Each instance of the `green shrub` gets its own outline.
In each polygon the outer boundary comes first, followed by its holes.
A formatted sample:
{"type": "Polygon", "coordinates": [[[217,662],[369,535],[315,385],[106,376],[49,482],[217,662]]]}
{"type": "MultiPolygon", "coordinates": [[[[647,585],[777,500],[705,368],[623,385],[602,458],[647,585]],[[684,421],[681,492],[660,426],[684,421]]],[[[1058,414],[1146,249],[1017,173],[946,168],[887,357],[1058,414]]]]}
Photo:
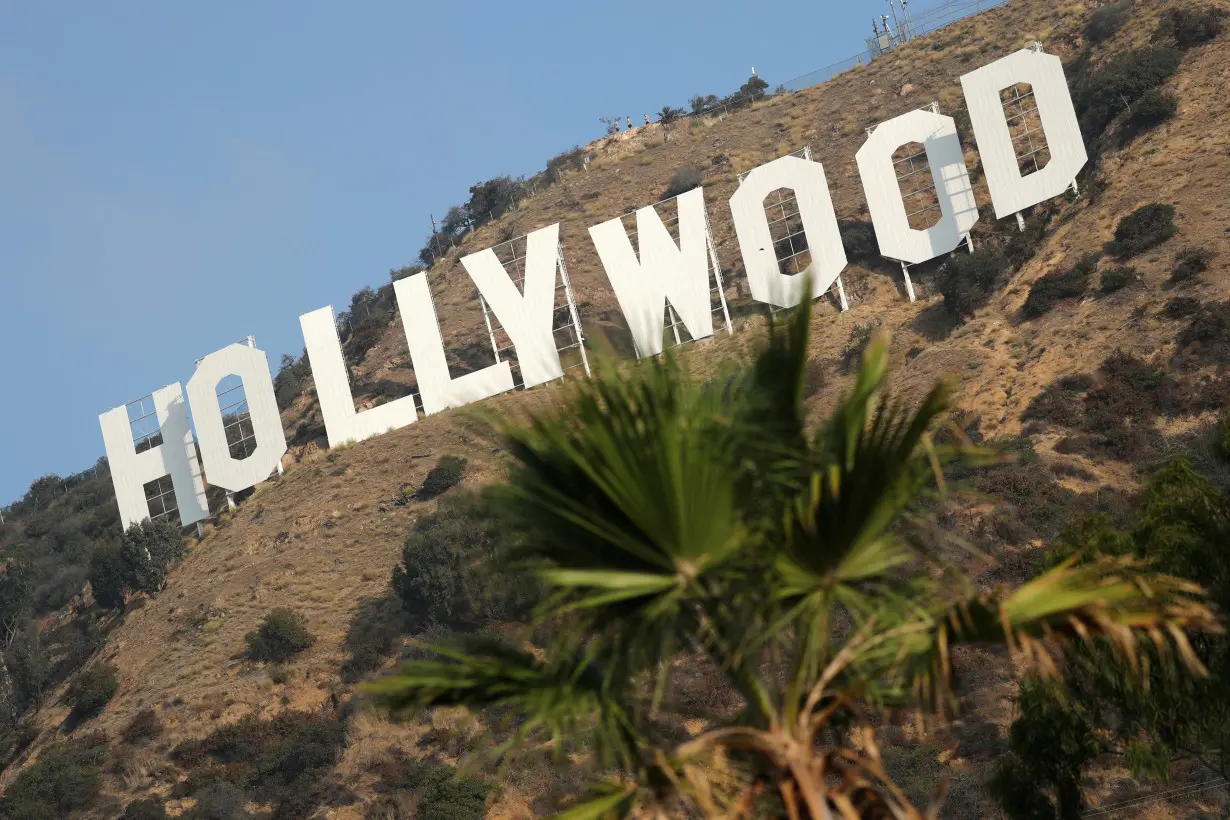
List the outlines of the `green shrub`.
{"type": "Polygon", "coordinates": [[[1216,254],[1206,249],[1197,247],[1187,247],[1178,252],[1175,257],[1175,265],[1169,280],[1173,284],[1181,284],[1198,280],[1199,274],[1205,272],[1216,254]]]}
{"type": "Polygon", "coordinates": [[[1124,142],[1173,118],[1178,110],[1178,98],[1172,93],[1160,88],[1154,88],[1144,93],[1138,101],[1132,105],[1125,123],[1126,130],[1124,142]]]}
{"type": "Polygon", "coordinates": [[[58,820],[90,808],[98,798],[101,787],[100,766],[106,756],[107,744],[106,736],[96,732],[76,740],[44,750],[33,765],[29,766],[15,778],[0,798],[0,820],[58,820]]]}
{"type": "Polygon", "coordinates": [[[247,801],[241,789],[233,784],[222,781],[203,789],[196,797],[196,804],[191,809],[180,816],[185,820],[246,820],[253,816],[245,810],[247,801]]]}
{"type": "Polygon", "coordinates": [[[289,672],[285,666],[277,665],[269,668],[269,677],[272,683],[276,685],[284,685],[289,679],[289,672]]]}
{"type": "Polygon", "coordinates": [[[1220,419],[1216,426],[1213,444],[1213,449],[1215,457],[1224,463],[1230,463],[1230,414],[1226,414],[1220,419]]]}
{"type": "Polygon", "coordinates": [[[1113,241],[1106,244],[1106,252],[1121,260],[1133,257],[1164,243],[1173,237],[1177,231],[1174,222],[1175,211],[1174,206],[1154,203],[1141,207],[1120,220],[1116,228],[1113,241]]]}
{"type": "Polygon", "coordinates": [[[1179,69],[1181,53],[1175,48],[1157,48],[1127,52],[1112,60],[1104,67],[1091,75],[1076,96],[1076,105],[1083,133],[1091,140],[1099,136],[1119,114],[1127,110],[1148,91],[1161,85],[1179,69]]]}
{"type": "Polygon", "coordinates": [[[1092,253],[1084,256],[1070,269],[1048,273],[1039,279],[1033,284],[1022,308],[1023,316],[1030,319],[1039,317],[1048,312],[1061,300],[1080,297],[1085,293],[1089,281],[1102,254],[1092,253]]]}
{"type": "MultiPolygon", "coordinates": [[[[461,775],[455,767],[430,760],[415,760],[410,758],[398,747],[390,747],[386,756],[374,769],[380,777],[379,791],[390,794],[384,806],[378,802],[375,816],[382,817],[389,816],[378,812],[383,807],[399,812],[398,795],[415,794],[419,800],[415,816],[435,820],[481,820],[486,814],[486,796],[492,785],[481,778],[461,775]]],[[[399,813],[390,816],[400,817],[399,813]]]]}
{"type": "Polygon", "coordinates": [[[118,609],[123,607],[127,600],[128,588],[124,562],[121,556],[121,548],[119,544],[106,544],[95,549],[92,554],[88,572],[88,578],[95,603],[105,609],[118,609]]]}
{"type": "Polygon", "coordinates": [[[93,717],[101,712],[117,691],[118,685],[116,667],[106,662],[99,662],[80,673],[67,690],[65,700],[72,709],[74,715],[80,718],[93,717]]]}
{"type": "Polygon", "coordinates": [[[51,657],[43,638],[34,624],[29,624],[10,639],[12,643],[0,658],[7,666],[11,687],[11,705],[16,707],[20,714],[29,708],[40,709],[42,705],[42,696],[52,679],[51,657]]]}
{"type": "Polygon", "coordinates": [[[233,790],[241,790],[255,801],[275,804],[274,817],[307,817],[324,794],[317,786],[329,780],[329,774],[340,758],[346,742],[346,725],[339,717],[287,710],[266,721],[252,715],[216,730],[203,739],[183,742],[172,751],[171,757],[181,767],[190,771],[187,788],[191,794],[226,784],[233,790]]]}
{"type": "Polygon", "coordinates": [[[1200,311],[1201,303],[1198,298],[1186,296],[1171,298],[1163,307],[1162,314],[1166,319],[1177,320],[1196,315],[1200,311]]]}
{"type": "Polygon", "coordinates": [[[882,262],[883,258],[880,253],[874,227],[871,223],[857,220],[839,220],[839,230],[843,246],[850,260],[870,267],[882,262]]]}
{"type": "Polygon", "coordinates": [[[1162,39],[1172,39],[1180,48],[1187,49],[1209,42],[1221,34],[1223,27],[1224,10],[1215,8],[1199,9],[1184,7],[1169,10],[1162,18],[1157,29],[1157,38],[1162,39]]]}
{"type": "Polygon", "coordinates": [[[701,186],[702,182],[702,175],[699,170],[688,167],[684,167],[677,170],[671,179],[663,195],[664,199],[675,197],[701,186]]]}
{"type": "Polygon", "coordinates": [[[1099,289],[1102,294],[1110,294],[1118,291],[1128,286],[1139,278],[1134,268],[1123,266],[1114,266],[1103,271],[1100,278],[1099,289]]]}
{"type": "Polygon", "coordinates": [[[413,495],[416,500],[423,501],[434,499],[456,486],[462,481],[467,463],[466,459],[450,455],[445,455],[440,458],[424,479],[423,483],[413,495]]]}
{"type": "Polygon", "coordinates": [[[938,289],[942,296],[945,308],[954,318],[967,319],[988,302],[994,292],[1006,282],[1011,265],[1006,256],[996,248],[981,248],[972,254],[954,253],[939,274],[938,289]]]}
{"type": "Polygon", "coordinates": [[[249,659],[263,661],[284,662],[299,652],[307,649],[315,643],[315,636],[307,630],[302,616],[288,608],[278,608],[269,613],[256,631],[245,634],[246,654],[249,659]]]}
{"type": "Polygon", "coordinates": [[[405,614],[400,601],[391,597],[371,598],[360,599],[358,607],[350,622],[342,647],[349,655],[340,668],[343,682],[354,683],[367,673],[379,667],[384,659],[394,654],[404,626],[405,614]]]}
{"type": "Polygon", "coordinates": [[[168,817],[163,801],[153,797],[147,797],[129,803],[121,820],[164,820],[168,817]]]}
{"type": "Polygon", "coordinates": [[[184,555],[184,541],[177,527],[167,520],[146,520],[128,527],[119,546],[110,544],[94,549],[88,575],[95,602],[105,609],[118,609],[123,607],[131,593],[140,591],[151,595],[157,593],[164,585],[168,572],[184,555]]]}
{"type": "Polygon", "coordinates": [[[1191,322],[1177,335],[1177,342],[1184,357],[1190,358],[1197,362],[1222,364],[1230,362],[1230,300],[1219,303],[1205,304],[1192,318],[1191,322]]]}
{"type": "Polygon", "coordinates": [[[1102,43],[1115,35],[1130,18],[1134,0],[1122,0],[1119,2],[1100,7],[1093,12],[1085,29],[1086,38],[1092,43],[1102,43]]]}
{"type": "Polygon", "coordinates": [[[1045,421],[1068,427],[1078,427],[1084,419],[1079,398],[1094,386],[1093,378],[1086,374],[1074,374],[1061,378],[1049,385],[1037,396],[1031,402],[1021,416],[1022,421],[1045,421]]]}
{"type": "Polygon", "coordinates": [[[394,568],[391,584],[411,620],[418,625],[443,624],[456,626],[475,623],[483,618],[508,619],[520,617],[533,603],[532,585],[521,579],[512,583],[504,562],[508,535],[489,507],[477,493],[463,492],[444,499],[436,511],[418,520],[405,541],[402,564],[394,568]]]}
{"type": "Polygon", "coordinates": [[[869,322],[864,324],[856,324],[842,353],[840,361],[842,371],[847,374],[858,368],[861,363],[863,354],[871,340],[876,330],[879,326],[879,322],[869,322]]]}
{"type": "Polygon", "coordinates": [[[163,730],[163,726],[154,709],[148,707],[138,712],[123,730],[122,737],[127,743],[136,744],[144,742],[158,736],[163,730]]]}

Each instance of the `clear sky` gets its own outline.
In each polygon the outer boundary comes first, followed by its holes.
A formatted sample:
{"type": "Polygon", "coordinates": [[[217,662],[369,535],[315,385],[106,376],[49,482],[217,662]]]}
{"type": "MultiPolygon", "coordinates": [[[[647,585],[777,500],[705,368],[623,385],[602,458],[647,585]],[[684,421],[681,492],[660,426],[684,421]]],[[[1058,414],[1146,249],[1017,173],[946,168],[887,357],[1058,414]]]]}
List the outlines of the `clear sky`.
{"type": "Polygon", "coordinates": [[[728,94],[748,78],[752,65],[771,86],[861,51],[873,15],[887,12],[885,0],[747,3],[680,0],[669,2],[310,2],[7,2],[0,3],[0,431],[0,504],[16,499],[40,474],[78,472],[104,453],[97,414],[176,381],[187,383],[196,359],[252,333],[276,370],[281,353],[302,351],[297,316],[330,303],[340,312],[359,287],[387,282],[388,269],[412,262],[430,229],[429,216],[467,199],[470,184],[501,174],[533,174],[553,155],[602,135],[601,116],[641,117],[700,93],[728,94]]]}

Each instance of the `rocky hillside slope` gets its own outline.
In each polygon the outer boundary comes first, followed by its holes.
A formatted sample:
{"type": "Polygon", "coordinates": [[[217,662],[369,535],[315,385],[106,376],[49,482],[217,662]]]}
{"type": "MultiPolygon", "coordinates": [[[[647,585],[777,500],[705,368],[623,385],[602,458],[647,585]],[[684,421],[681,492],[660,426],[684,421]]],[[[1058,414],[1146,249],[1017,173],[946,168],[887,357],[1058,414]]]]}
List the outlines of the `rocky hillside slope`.
{"type": "MultiPolygon", "coordinates": [[[[1058,494],[1093,496],[1132,488],[1141,466],[1160,456],[1226,405],[1221,371],[1230,361],[1224,302],[1230,294],[1230,107],[1230,35],[1184,51],[1177,71],[1164,81],[1179,102],[1174,117],[1127,142],[1120,125],[1096,132],[1096,159],[1082,177],[1082,197],[1066,196],[1030,215],[1030,232],[1019,236],[1011,220],[997,225],[987,207],[973,237],[978,247],[1003,247],[1013,261],[986,290],[985,301],[963,322],[940,294],[949,267],[939,262],[916,270],[917,303],[903,297],[900,269],[855,249],[843,279],[851,304],[846,314],[822,299],[814,318],[815,412],[821,415],[840,393],[869,324],[892,329],[896,387],[908,397],[945,375],[954,376],[965,427],[984,437],[1022,436],[1041,456],[1031,468],[1058,494]],[[1039,315],[1022,308],[1039,279],[1069,270],[1113,238],[1121,219],[1148,204],[1173,205],[1175,236],[1123,262],[1104,257],[1078,291],[1039,315]],[[1102,366],[1118,350],[1164,376],[1178,398],[1149,410],[1121,403],[1114,431],[1090,415],[1053,411],[1115,381],[1117,370],[1102,366]],[[1176,255],[1187,249],[1203,250],[1206,269],[1193,279],[1175,276],[1176,255]],[[1131,266],[1122,288],[1101,287],[1108,270],[1131,266]]],[[[118,692],[98,716],[76,726],[57,689],[35,718],[37,736],[0,777],[2,789],[56,743],[99,730],[107,734],[102,799],[92,815],[114,817],[134,798],[156,794],[174,814],[195,804],[183,782],[193,768],[171,750],[252,715],[265,719],[288,710],[341,715],[353,687],[341,675],[347,632],[363,600],[384,598],[407,533],[437,502],[418,502],[410,495],[443,454],[467,458],[464,485],[479,486],[501,475],[501,453],[462,412],[445,413],[353,447],[322,453],[318,410],[309,380],[283,411],[298,462],[211,525],[157,596],[115,618],[98,657],[119,668],[118,692]],[[302,613],[317,641],[278,670],[243,659],[244,636],[277,606],[302,613]],[[138,745],[120,739],[141,710],[153,710],[161,727],[155,740],[138,745]]],[[[1105,42],[1089,43],[1084,30],[1096,4],[1015,0],[916,41],[821,86],[770,98],[729,116],[680,121],[664,142],[658,125],[590,145],[591,162],[465,238],[461,255],[559,221],[566,261],[590,336],[620,340],[616,306],[586,230],[591,225],[658,200],[680,167],[700,170],[720,262],[730,283],[743,281],[727,205],[741,171],[807,146],[825,166],[841,220],[867,221],[854,158],[869,126],[934,101],[964,124],[959,75],[1038,40],[1066,61],[1075,87],[1132,49],[1149,48],[1166,1],[1139,0],[1125,26],[1105,42]]],[[[394,789],[390,761],[437,755],[451,762],[475,740],[475,718],[442,712],[406,726],[362,710],[347,717],[347,739],[312,810],[285,816],[416,816],[376,812],[394,789]]],[[[428,272],[447,347],[461,349],[486,341],[472,286],[453,253],[428,272]]],[[[488,800],[492,817],[538,817],[569,784],[544,760],[534,759],[501,776],[488,800]]],[[[393,397],[413,383],[399,321],[392,321],[355,369],[360,405],[393,397]]],[[[986,816],[974,785],[1008,719],[1011,689],[990,672],[975,700],[992,735],[977,752],[953,745],[940,756],[967,775],[966,816],[986,816]]],[[[742,359],[762,335],[765,316],[738,303],[735,334],[687,346],[683,355],[700,376],[722,361],[742,359]]],[[[559,389],[549,386],[489,400],[496,412],[514,412],[553,400],[559,389]]],[[[961,126],[979,205],[990,203],[969,129],[961,126]]],[[[1030,535],[1000,538],[1002,551],[1025,553],[1042,543],[1030,535]]]]}

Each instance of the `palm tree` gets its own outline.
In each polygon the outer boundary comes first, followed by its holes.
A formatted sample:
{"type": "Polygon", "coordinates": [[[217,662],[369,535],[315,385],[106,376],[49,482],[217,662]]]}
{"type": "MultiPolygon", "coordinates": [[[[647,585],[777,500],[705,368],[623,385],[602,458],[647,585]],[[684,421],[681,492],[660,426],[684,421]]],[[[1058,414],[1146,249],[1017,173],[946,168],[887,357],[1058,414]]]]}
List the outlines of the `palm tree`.
{"type": "Polygon", "coordinates": [[[491,492],[514,524],[531,535],[517,557],[534,570],[546,590],[536,616],[550,633],[539,650],[474,635],[441,645],[368,689],[393,709],[405,711],[437,706],[504,707],[523,716],[502,750],[546,736],[561,750],[582,736],[598,760],[617,771],[561,816],[573,820],[627,815],[637,809],[714,817],[778,816],[792,818],[923,818],[885,774],[865,717],[875,710],[902,706],[942,714],[952,705],[950,652],[955,645],[979,642],[1006,645],[1025,668],[1053,671],[1050,649],[1065,641],[1107,637],[1128,664],[1143,639],[1201,673],[1183,631],[1217,626],[1198,588],[1123,560],[1062,564],[1020,587],[979,595],[966,575],[919,539],[919,499],[945,492],[944,468],[956,462],[976,465],[994,457],[958,437],[930,437],[949,411],[948,391],[941,383],[912,411],[885,394],[887,339],[880,335],[869,345],[855,385],[826,423],[813,433],[805,424],[804,387],[811,311],[803,306],[778,328],[752,366],[702,385],[690,380],[670,357],[620,373],[609,361],[556,410],[540,411],[519,422],[497,422],[513,461],[509,478],[491,492]],[[686,651],[702,654],[740,695],[743,712],[679,743],[657,720],[671,660],[686,651]]]}

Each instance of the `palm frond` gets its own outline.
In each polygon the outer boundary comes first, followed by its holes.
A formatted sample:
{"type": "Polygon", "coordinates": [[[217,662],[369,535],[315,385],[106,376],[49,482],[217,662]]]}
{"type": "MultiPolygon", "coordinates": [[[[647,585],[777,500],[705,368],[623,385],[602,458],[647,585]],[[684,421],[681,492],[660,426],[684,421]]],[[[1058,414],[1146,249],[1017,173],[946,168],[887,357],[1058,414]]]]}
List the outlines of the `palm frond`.
{"type": "Polygon", "coordinates": [[[1202,675],[1206,672],[1189,643],[1186,631],[1221,631],[1218,620],[1205,603],[1202,589],[1189,581],[1150,572],[1129,556],[1078,563],[1073,558],[1007,594],[974,596],[934,614],[906,616],[899,627],[885,632],[878,647],[863,659],[882,671],[897,670],[902,690],[913,692],[919,703],[929,708],[940,708],[949,702],[952,670],[951,648],[959,644],[991,643],[1007,646],[1024,666],[1046,676],[1057,671],[1052,651],[1073,642],[1100,638],[1108,641],[1121,661],[1135,668],[1141,661],[1140,645],[1145,642],[1157,649],[1160,657],[1175,658],[1193,674],[1202,675]]]}
{"type": "Polygon", "coordinates": [[[402,713],[439,706],[462,706],[474,709],[496,706],[509,708],[525,718],[505,749],[536,733],[544,732],[554,740],[591,734],[603,761],[629,767],[634,762],[639,738],[627,690],[614,686],[592,654],[575,654],[564,660],[542,660],[530,652],[497,639],[481,636],[467,636],[454,643],[426,647],[435,657],[405,662],[391,675],[363,687],[364,692],[392,711],[402,713]]]}

